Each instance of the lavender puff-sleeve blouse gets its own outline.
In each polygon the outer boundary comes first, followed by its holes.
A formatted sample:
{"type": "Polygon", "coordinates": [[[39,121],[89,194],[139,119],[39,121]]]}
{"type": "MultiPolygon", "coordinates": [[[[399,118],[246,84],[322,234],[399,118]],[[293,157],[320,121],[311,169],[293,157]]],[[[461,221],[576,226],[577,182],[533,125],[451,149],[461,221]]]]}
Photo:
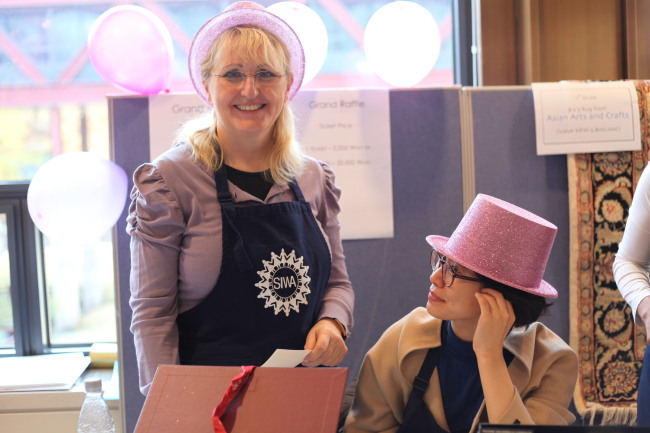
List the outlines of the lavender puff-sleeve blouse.
{"type": "MultiPolygon", "coordinates": [[[[158,364],[178,364],[178,334],[176,324],[177,315],[197,305],[213,288],[218,278],[222,257],[222,231],[220,207],[216,199],[216,189],[213,174],[194,161],[187,146],[182,144],[169,150],[152,162],[136,168],[126,229],[131,237],[130,305],[133,313],[131,327],[134,338],[140,378],[140,391],[146,395],[151,385],[158,364]]],[[[306,156],[305,172],[297,181],[327,242],[332,257],[332,268],[318,318],[329,317],[338,319],[349,332],[353,324],[354,295],[345,265],[338,218],[341,191],[335,184],[335,176],[331,168],[324,163],[306,156]]],[[[265,204],[296,200],[288,186],[273,185],[264,203],[229,182],[229,189],[237,206],[265,204]]]]}

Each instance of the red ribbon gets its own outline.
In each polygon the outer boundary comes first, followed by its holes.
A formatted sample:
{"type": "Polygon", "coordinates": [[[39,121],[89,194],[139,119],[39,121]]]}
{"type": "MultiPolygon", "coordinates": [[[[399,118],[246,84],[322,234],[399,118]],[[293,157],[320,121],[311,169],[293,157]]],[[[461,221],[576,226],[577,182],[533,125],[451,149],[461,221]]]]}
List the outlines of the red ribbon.
{"type": "Polygon", "coordinates": [[[212,418],[214,430],[215,433],[228,433],[222,423],[221,418],[225,412],[228,406],[231,402],[239,393],[244,384],[247,382],[251,374],[256,367],[254,366],[242,366],[242,372],[233,378],[221,401],[214,409],[212,413],[212,418]]]}

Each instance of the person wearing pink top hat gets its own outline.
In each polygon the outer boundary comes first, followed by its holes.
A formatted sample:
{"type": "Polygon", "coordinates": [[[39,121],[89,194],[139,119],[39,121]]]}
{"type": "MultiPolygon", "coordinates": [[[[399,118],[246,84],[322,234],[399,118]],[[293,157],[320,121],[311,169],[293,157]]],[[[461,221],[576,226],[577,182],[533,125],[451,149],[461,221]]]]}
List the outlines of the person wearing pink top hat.
{"type": "Polygon", "coordinates": [[[345,340],[353,324],[354,294],[346,270],[338,220],[340,189],[336,186],[334,173],[328,165],[302,153],[294,137],[294,120],[288,103],[299,89],[303,80],[305,61],[300,40],[288,24],[255,2],[237,2],[206,22],[198,31],[189,50],[189,74],[199,97],[206,105],[205,113],[182,126],[173,147],[155,160],[136,168],[127,225],[131,240],[130,305],[133,313],[131,327],[133,333],[142,394],[148,394],[158,364],[224,365],[261,365],[278,349],[311,349],[302,364],[308,367],[338,365],[348,351],[345,340]]]}
{"type": "Polygon", "coordinates": [[[479,193],[450,237],[431,235],[425,239],[432,246],[430,284],[426,306],[417,308],[389,327],[366,355],[361,368],[352,403],[344,427],[346,433],[369,432],[475,432],[479,423],[568,425],[576,420],[569,408],[578,374],[578,356],[563,340],[537,320],[549,305],[546,299],[558,297],[557,290],[542,279],[557,230],[555,225],[526,210],[494,197],[479,193]]]}

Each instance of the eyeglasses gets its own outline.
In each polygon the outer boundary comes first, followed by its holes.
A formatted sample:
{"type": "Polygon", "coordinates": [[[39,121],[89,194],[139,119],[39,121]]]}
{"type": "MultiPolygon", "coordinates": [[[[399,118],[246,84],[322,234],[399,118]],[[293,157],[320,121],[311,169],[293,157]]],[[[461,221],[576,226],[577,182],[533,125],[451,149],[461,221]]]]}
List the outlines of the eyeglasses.
{"type": "Polygon", "coordinates": [[[430,260],[431,268],[433,272],[437,271],[442,266],[442,278],[444,283],[446,287],[450,287],[453,283],[455,278],[471,281],[481,282],[483,281],[477,278],[464,276],[459,274],[457,270],[455,265],[452,265],[447,262],[447,258],[439,253],[434,249],[432,249],[431,258],[430,260]]]}
{"type": "Polygon", "coordinates": [[[263,85],[271,85],[277,83],[280,78],[285,75],[279,75],[267,70],[261,70],[251,74],[246,74],[240,71],[232,70],[222,74],[213,74],[213,76],[221,78],[229,84],[234,85],[240,85],[246,81],[249,76],[254,78],[255,83],[263,85]]]}

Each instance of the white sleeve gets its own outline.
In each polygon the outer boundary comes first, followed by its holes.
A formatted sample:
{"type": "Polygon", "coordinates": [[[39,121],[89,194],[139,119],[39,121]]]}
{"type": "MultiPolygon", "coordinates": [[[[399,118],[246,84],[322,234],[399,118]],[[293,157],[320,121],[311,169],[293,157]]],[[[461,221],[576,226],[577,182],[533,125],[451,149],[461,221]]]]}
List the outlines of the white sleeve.
{"type": "Polygon", "coordinates": [[[642,299],[650,295],[650,284],[648,274],[650,267],[650,169],[645,169],[640,178],[631,204],[623,238],[619,246],[613,266],[613,274],[619,290],[628,304],[631,308],[637,325],[644,326],[643,322],[637,315],[637,308],[642,299]]]}

